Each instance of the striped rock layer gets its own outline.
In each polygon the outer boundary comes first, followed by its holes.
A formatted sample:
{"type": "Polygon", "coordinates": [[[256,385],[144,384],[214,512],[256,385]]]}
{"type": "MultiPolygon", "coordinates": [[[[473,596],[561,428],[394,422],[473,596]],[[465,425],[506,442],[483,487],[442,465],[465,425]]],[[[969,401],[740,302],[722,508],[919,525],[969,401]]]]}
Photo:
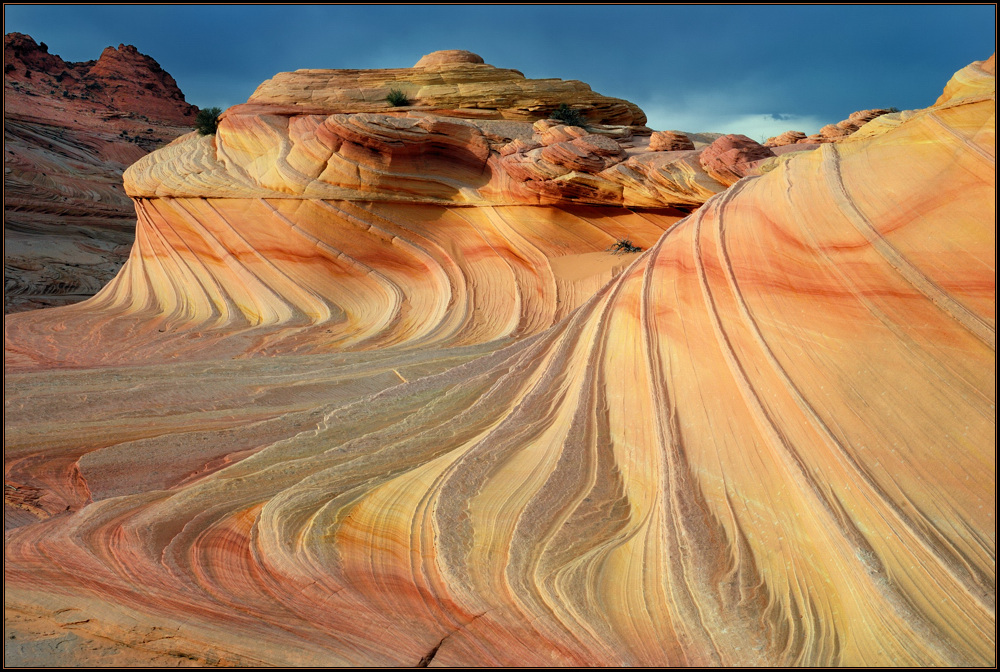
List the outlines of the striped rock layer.
{"type": "Polygon", "coordinates": [[[777,158],[767,173],[744,178],[674,226],[672,213],[626,206],[491,203],[469,175],[477,162],[428,164],[413,197],[360,198],[360,177],[337,197],[311,171],[338,170],[314,142],[264,118],[274,146],[237,114],[226,118],[217,139],[181,140],[129,172],[139,218],[137,243],[126,268],[103,293],[83,304],[5,318],[5,608],[11,631],[61,635],[60,662],[88,662],[96,649],[132,663],[182,658],[198,664],[357,665],[995,665],[995,72],[992,58],[958,72],[934,108],[907,113],[847,141],[777,158]],[[616,258],[601,250],[626,233],[648,250],[616,258]],[[182,165],[193,182],[173,180],[182,165]]]}

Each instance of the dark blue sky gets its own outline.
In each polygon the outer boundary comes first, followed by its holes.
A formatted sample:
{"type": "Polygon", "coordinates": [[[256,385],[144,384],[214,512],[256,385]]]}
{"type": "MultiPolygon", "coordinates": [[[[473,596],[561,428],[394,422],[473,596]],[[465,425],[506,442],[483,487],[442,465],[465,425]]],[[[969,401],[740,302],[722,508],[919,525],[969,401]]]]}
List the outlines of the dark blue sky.
{"type": "Polygon", "coordinates": [[[644,108],[653,128],[744,133],[756,138],[790,129],[814,132],[823,124],[839,121],[855,110],[876,107],[918,108],[932,104],[951,75],[970,61],[986,59],[995,49],[995,5],[929,6],[360,6],[81,6],[5,5],[5,32],[22,32],[48,44],[50,51],[72,62],[96,59],[104,47],[131,44],[157,60],[177,81],[188,101],[203,107],[225,107],[245,101],[259,83],[278,72],[300,68],[371,68],[412,66],[423,54],[440,49],[467,49],[483,56],[488,64],[521,70],[527,77],[580,79],[600,93],[629,99],[644,108]]]}

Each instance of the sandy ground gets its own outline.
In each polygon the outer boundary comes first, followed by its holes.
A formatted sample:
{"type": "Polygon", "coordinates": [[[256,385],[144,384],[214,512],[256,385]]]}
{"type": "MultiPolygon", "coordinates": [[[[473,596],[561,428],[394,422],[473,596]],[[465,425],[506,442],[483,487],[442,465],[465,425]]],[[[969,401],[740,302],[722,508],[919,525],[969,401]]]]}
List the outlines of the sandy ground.
{"type": "Polygon", "coordinates": [[[51,618],[21,612],[15,609],[4,608],[4,667],[133,667],[147,666],[156,667],[192,667],[210,664],[219,665],[219,661],[210,662],[184,653],[163,654],[131,647],[123,643],[95,635],[83,629],[90,620],[77,621],[75,617],[77,609],[67,609],[51,618]]]}

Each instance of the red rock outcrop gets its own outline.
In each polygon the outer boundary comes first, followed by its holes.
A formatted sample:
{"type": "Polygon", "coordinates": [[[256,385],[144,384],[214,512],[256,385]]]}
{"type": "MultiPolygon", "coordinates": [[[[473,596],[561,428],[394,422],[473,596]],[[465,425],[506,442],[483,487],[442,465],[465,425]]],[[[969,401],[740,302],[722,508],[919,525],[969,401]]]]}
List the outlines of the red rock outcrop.
{"type": "Polygon", "coordinates": [[[67,63],[27,36],[13,32],[4,38],[5,218],[5,313],[78,301],[91,296],[113,278],[126,259],[136,230],[134,204],[124,193],[121,176],[126,167],[156,147],[189,130],[197,109],[187,104],[173,79],[152,59],[127,46],[106,49],[98,61],[67,63]]]}
{"type": "MultiPolygon", "coordinates": [[[[445,155],[480,136],[433,119],[393,128],[386,115],[230,115],[215,138],[181,139],[128,172],[139,214],[137,242],[127,267],[105,291],[83,304],[5,317],[5,602],[10,650],[52,631],[75,634],[51,659],[62,664],[83,661],[96,641],[135,664],[182,656],[199,665],[492,666],[995,666],[995,538],[995,80],[977,63],[956,76],[945,102],[814,151],[782,157],[768,173],[743,179],[676,224],[661,210],[600,206],[496,204],[471,185],[490,142],[453,168],[426,158],[438,184],[452,184],[452,202],[430,203],[420,182],[407,203],[399,180],[382,200],[362,200],[355,181],[340,200],[311,193],[347,144],[360,166],[415,162],[404,145],[440,132],[445,155]],[[648,250],[623,260],[600,250],[625,235],[648,250]],[[176,171],[203,179],[176,196],[176,171]]],[[[698,162],[698,152],[641,152],[596,175],[651,155],[678,167],[698,162]]]]}
{"type": "Polygon", "coordinates": [[[847,119],[835,124],[824,126],[816,136],[810,136],[797,142],[827,142],[836,141],[851,135],[868,122],[880,116],[893,113],[899,111],[890,109],[872,109],[854,112],[847,119]]]}
{"type": "MultiPolygon", "coordinates": [[[[186,103],[174,79],[151,57],[141,54],[131,45],[106,48],[98,60],[76,63],[67,63],[28,36],[11,32],[4,37],[5,116],[25,121],[51,121],[67,127],[95,127],[106,119],[119,122],[129,119],[140,122],[144,116],[160,126],[191,127],[197,108],[186,103]]],[[[152,143],[160,142],[162,138],[151,138],[152,143]]]]}
{"type": "Polygon", "coordinates": [[[695,145],[686,134],[676,131],[656,131],[650,136],[649,151],[676,151],[691,150],[695,149],[695,145]]]}
{"type": "Polygon", "coordinates": [[[795,144],[801,141],[805,141],[807,137],[804,132],[791,130],[770,138],[769,138],[763,143],[765,147],[774,147],[795,144]]]}
{"type": "Polygon", "coordinates": [[[776,156],[771,149],[743,135],[730,134],[721,137],[700,153],[699,160],[706,172],[721,183],[727,186],[752,173],[760,161],[776,156]]]}

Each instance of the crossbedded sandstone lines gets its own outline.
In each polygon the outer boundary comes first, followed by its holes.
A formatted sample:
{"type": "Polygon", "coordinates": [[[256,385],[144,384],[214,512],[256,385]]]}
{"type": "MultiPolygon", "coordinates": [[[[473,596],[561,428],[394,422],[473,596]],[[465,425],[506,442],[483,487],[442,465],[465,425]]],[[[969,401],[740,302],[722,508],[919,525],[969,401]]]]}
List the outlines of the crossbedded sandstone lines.
{"type": "Polygon", "coordinates": [[[99,295],[77,310],[68,307],[7,324],[9,366],[113,364],[139,360],[154,361],[166,352],[202,358],[264,349],[271,354],[299,350],[310,352],[393,346],[417,347],[470,344],[537,333],[565,317],[630,262],[603,252],[617,239],[628,237],[647,248],[680,217],[676,214],[583,206],[446,208],[441,206],[299,199],[225,199],[159,198],[137,201],[138,231],[129,264],[99,295]],[[92,347],[66,348],[64,329],[68,322],[88,332],[92,347]],[[24,338],[34,345],[21,350],[14,342],[24,338]]]}
{"type": "Polygon", "coordinates": [[[423,114],[404,117],[370,113],[355,114],[280,116],[265,108],[253,115],[228,112],[215,137],[187,136],[135,164],[125,176],[126,191],[133,197],[232,197],[308,198],[471,205],[551,205],[584,204],[650,208],[678,207],[690,210],[726,186],[708,174],[698,160],[700,149],[648,150],[648,140],[630,135],[617,138],[608,136],[623,133],[622,127],[580,128],[540,121],[533,124],[509,122],[495,133],[481,121],[444,118],[423,114]]]}
{"type": "Polygon", "coordinates": [[[8,319],[7,358],[21,368],[6,375],[7,605],[24,613],[72,613],[78,631],[124,643],[138,660],[172,652],[206,663],[309,665],[994,665],[995,661],[995,344],[995,109],[978,64],[955,79],[975,82],[975,96],[963,99],[960,86],[936,109],[911,113],[830,149],[776,160],[772,171],[740,181],[666,233],[657,213],[577,206],[448,206],[315,198],[144,196],[146,254],[87,309],[71,307],[8,319]],[[607,281],[570,272],[565,257],[596,265],[594,253],[622,231],[648,231],[647,252],[624,260],[607,281]],[[291,262],[326,254],[335,279],[291,262]],[[59,362],[145,365],[32,371],[59,362]],[[123,333],[133,337],[112,354],[95,354],[123,333]]]}
{"type": "Polygon", "coordinates": [[[652,135],[640,110],[630,103],[601,96],[579,82],[528,80],[518,73],[468,61],[452,63],[444,61],[401,70],[299,71],[280,75],[261,86],[248,103],[226,110],[215,137],[188,136],[136,164],[125,177],[127,192],[134,197],[305,198],[481,205],[548,205],[585,204],[651,208],[680,207],[690,210],[726,187],[706,173],[696,156],[708,137],[675,132],[652,135]],[[432,104],[394,108],[385,101],[386,81],[430,82],[421,100],[432,104]],[[586,126],[569,126],[546,117],[568,102],[580,113],[586,126]]]}

